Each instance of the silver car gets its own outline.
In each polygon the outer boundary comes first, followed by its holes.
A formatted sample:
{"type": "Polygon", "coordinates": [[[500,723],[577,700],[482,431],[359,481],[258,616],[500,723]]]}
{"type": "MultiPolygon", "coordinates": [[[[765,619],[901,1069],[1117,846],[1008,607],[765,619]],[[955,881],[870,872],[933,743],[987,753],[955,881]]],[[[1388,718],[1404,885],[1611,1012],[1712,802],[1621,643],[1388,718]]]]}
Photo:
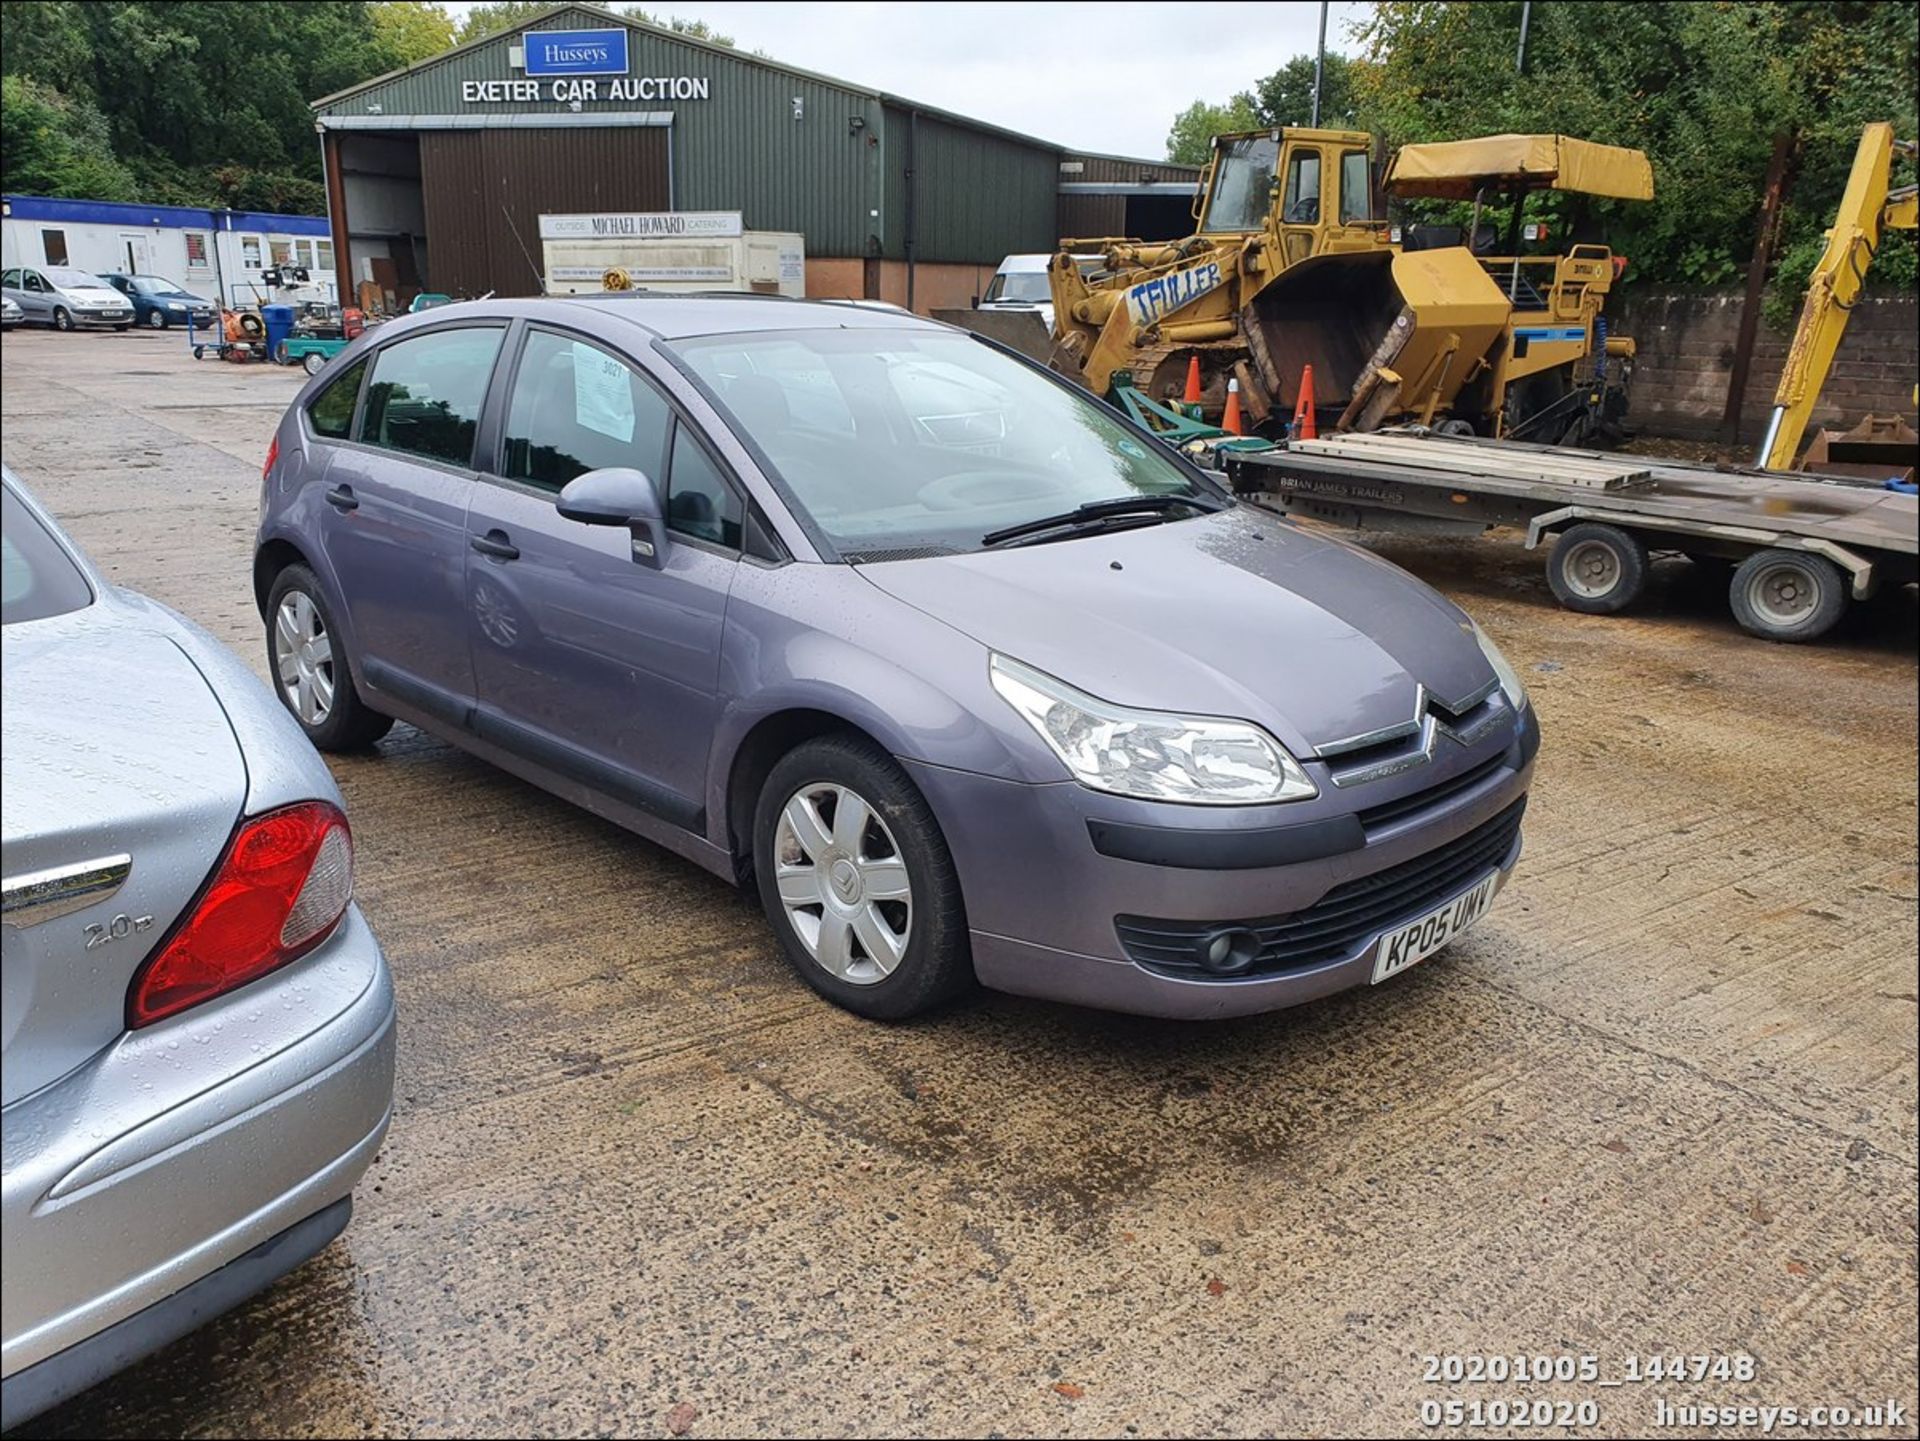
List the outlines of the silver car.
{"type": "Polygon", "coordinates": [[[126,330],[134,320],[132,303],[100,276],[69,266],[39,267],[9,268],[0,273],[0,292],[20,306],[26,323],[46,325],[64,331],[90,327],[126,330]]]}
{"type": "Polygon", "coordinates": [[[9,296],[0,296],[0,328],[11,329],[24,323],[24,313],[19,305],[9,296]]]}
{"type": "Polygon", "coordinates": [[[390,1118],[394,1053],[394,992],[380,947],[351,899],[352,842],[338,793],[323,763],[271,695],[223,646],[161,605],[104,582],[7,470],[1,472],[0,656],[4,663],[0,860],[3,864],[4,1166],[0,1426],[11,1427],[245,1300],[325,1247],[348,1222],[353,1187],[381,1144],[390,1118]]]}

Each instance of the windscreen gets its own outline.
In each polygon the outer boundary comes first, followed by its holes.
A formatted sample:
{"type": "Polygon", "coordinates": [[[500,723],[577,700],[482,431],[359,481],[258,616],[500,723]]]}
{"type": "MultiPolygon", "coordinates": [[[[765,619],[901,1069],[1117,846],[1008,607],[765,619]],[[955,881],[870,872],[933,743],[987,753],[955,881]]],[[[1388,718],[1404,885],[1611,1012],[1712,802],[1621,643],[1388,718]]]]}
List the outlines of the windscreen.
{"type": "Polygon", "coordinates": [[[860,329],[728,334],[680,341],[674,347],[735,420],[737,431],[766,456],[798,506],[846,555],[928,548],[955,552],[978,549],[987,533],[1108,499],[1204,492],[1153,440],[1140,436],[1092,396],[1028,368],[969,336],[939,331],[860,329]]]}
{"type": "Polygon", "coordinates": [[[1205,232],[1253,231],[1263,228],[1269,207],[1279,148],[1277,142],[1269,136],[1252,136],[1229,141],[1222,147],[1202,227],[1205,232]]]}
{"type": "Polygon", "coordinates": [[[993,277],[983,298],[983,303],[1003,302],[1044,303],[1051,299],[1048,275],[1044,272],[1000,272],[993,277]]]}
{"type": "Polygon", "coordinates": [[[49,267],[42,272],[50,282],[57,287],[70,289],[79,288],[108,289],[106,283],[94,274],[70,267],[49,267]]]}

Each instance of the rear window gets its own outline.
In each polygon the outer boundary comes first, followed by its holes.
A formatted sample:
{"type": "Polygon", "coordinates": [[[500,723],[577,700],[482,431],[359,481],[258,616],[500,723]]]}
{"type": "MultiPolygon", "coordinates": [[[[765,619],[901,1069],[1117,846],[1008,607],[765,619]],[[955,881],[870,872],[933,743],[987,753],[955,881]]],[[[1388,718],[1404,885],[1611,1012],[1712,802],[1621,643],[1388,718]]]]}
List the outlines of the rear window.
{"type": "Polygon", "coordinates": [[[394,451],[465,467],[470,465],[481,407],[505,330],[501,326],[459,328],[414,335],[386,346],[377,353],[361,424],[360,441],[394,451]]]}
{"type": "Polygon", "coordinates": [[[51,534],[9,488],[0,488],[0,624],[7,625],[42,619],[81,609],[92,602],[92,594],[86,579],[51,534]]]}
{"type": "Polygon", "coordinates": [[[368,364],[364,357],[324,387],[309,407],[309,419],[317,435],[332,439],[347,439],[350,433],[361,380],[368,364]]]}

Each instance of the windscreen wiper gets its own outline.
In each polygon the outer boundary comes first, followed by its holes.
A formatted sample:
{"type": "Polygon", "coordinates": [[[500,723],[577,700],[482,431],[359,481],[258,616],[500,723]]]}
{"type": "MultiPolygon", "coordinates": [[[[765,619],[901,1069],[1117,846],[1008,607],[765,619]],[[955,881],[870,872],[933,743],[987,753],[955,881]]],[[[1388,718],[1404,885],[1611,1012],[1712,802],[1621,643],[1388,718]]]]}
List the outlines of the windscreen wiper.
{"type": "Polygon", "coordinates": [[[1052,531],[1102,524],[1110,519],[1135,516],[1146,517],[1165,514],[1178,508],[1209,512],[1224,508],[1223,504],[1208,496],[1196,494],[1145,494],[1088,502],[1070,511],[1040,518],[991,532],[982,537],[981,545],[990,547],[1052,531]]]}

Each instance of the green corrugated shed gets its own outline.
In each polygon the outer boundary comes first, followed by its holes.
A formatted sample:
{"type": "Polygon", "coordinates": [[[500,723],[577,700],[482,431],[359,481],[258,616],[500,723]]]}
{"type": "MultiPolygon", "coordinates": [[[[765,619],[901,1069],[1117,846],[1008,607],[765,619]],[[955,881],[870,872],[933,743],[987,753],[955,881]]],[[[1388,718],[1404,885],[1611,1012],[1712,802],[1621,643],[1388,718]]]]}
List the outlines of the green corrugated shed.
{"type": "Polygon", "coordinates": [[[705,76],[708,99],[583,102],[583,112],[673,112],[670,158],[674,209],[739,209],[751,229],[802,232],[810,256],[907,256],[907,166],[915,169],[915,260],[992,263],[1007,253],[1050,250],[1055,240],[1060,147],[889,95],[865,90],[586,6],[563,6],[511,29],[315,102],[320,125],[375,121],[390,130],[463,128],[520,115],[557,113],[569,108],[551,99],[473,103],[462,99],[462,82],[518,79],[507,57],[526,29],[627,29],[631,76],[705,76]]]}

